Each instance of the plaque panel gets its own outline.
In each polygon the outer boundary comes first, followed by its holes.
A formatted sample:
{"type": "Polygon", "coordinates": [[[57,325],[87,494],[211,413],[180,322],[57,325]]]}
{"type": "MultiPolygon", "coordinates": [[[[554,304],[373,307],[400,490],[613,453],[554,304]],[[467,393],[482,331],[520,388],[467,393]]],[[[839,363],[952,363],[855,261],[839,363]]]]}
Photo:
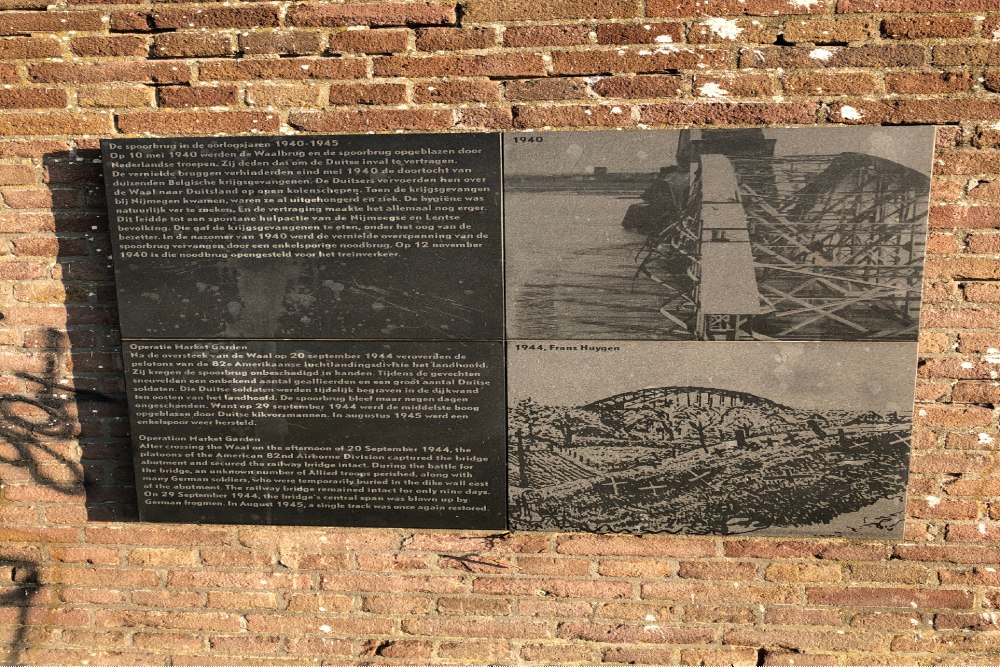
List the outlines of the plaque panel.
{"type": "Polygon", "coordinates": [[[504,499],[504,356],[501,342],[252,341],[155,340],[126,342],[124,347],[142,519],[160,521],[461,528],[505,528],[504,499]]]}
{"type": "Polygon", "coordinates": [[[503,303],[501,256],[499,138],[488,134],[398,135],[284,138],[146,139],[106,141],[105,173],[115,254],[122,331],[125,338],[501,339],[503,303]]]}
{"type": "Polygon", "coordinates": [[[902,531],[933,134],[933,127],[831,128],[137,139],[103,141],[141,513],[148,520],[537,530],[898,537],[902,531]]]}

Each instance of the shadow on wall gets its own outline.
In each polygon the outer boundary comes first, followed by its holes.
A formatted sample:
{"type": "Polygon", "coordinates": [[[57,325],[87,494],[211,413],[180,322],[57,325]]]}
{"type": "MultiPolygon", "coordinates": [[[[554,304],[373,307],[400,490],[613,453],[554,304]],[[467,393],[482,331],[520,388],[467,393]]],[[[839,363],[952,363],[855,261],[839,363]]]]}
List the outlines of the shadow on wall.
{"type": "MultiPolygon", "coordinates": [[[[108,234],[98,150],[50,153],[43,158],[53,221],[46,221],[46,213],[24,212],[24,227],[38,232],[26,232],[12,242],[15,255],[44,264],[56,253],[56,265],[51,269],[54,282],[26,280],[17,284],[23,291],[0,312],[0,326],[19,327],[23,332],[25,355],[10,365],[17,369],[0,375],[0,484],[31,489],[24,502],[46,497],[45,492],[70,496],[83,495],[88,521],[135,520],[134,481],[123,395],[108,234]],[[65,292],[66,318],[64,327],[53,325],[46,310],[60,292],[65,292]],[[57,280],[63,289],[50,289],[57,280]]],[[[17,664],[26,645],[30,612],[40,591],[40,563],[13,550],[0,554],[0,572],[8,581],[0,590],[0,608],[17,609],[17,623],[5,660],[7,664],[17,664]]],[[[28,526],[7,527],[13,541],[39,541],[28,526]]]]}

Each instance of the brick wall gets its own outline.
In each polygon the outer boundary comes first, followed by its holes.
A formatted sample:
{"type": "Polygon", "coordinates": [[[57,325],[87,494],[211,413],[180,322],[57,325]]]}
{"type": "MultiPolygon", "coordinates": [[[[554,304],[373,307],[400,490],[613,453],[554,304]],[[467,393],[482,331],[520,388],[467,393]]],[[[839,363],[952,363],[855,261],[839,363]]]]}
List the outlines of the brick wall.
{"type": "Polygon", "coordinates": [[[997,662],[1000,650],[1000,461],[996,409],[1000,363],[1000,13],[996,0],[469,0],[457,5],[443,2],[172,2],[0,0],[0,522],[0,631],[7,661],[88,664],[507,662],[812,664],[997,662]],[[109,136],[653,126],[928,123],[939,124],[907,531],[903,544],[802,539],[646,537],[135,524],[103,194],[99,181],[98,138],[109,136]]]}

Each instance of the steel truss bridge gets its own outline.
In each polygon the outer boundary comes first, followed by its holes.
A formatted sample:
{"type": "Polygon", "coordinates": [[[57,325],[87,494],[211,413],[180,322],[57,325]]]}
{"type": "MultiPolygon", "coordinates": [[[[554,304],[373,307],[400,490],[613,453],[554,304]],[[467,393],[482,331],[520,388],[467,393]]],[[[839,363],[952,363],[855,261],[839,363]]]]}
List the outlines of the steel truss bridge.
{"type": "Polygon", "coordinates": [[[636,259],[636,279],[647,278],[661,286],[665,295],[660,311],[677,338],[737,340],[916,340],[929,180],[927,175],[886,159],[856,152],[827,155],[774,156],[775,140],[765,138],[763,130],[715,130],[694,137],[690,131],[681,132],[675,168],[660,182],[661,194],[643,195],[647,203],[633,207],[622,224],[649,234],[636,259]]]}

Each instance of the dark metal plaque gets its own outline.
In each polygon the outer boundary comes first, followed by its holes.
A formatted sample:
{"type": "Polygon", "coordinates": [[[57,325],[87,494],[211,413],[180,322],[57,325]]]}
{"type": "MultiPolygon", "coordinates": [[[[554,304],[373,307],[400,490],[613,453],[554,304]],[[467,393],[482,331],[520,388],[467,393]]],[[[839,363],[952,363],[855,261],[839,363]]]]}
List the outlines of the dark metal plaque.
{"type": "Polygon", "coordinates": [[[895,538],[902,532],[933,133],[925,127],[832,128],[194,138],[109,140],[103,143],[141,513],[148,520],[252,523],[705,534],[747,533],[895,538]]]}
{"type": "Polygon", "coordinates": [[[478,134],[431,135],[127,140],[107,141],[105,171],[115,249],[122,332],[125,338],[173,337],[180,338],[499,339],[502,335],[502,295],[499,141],[496,135],[478,134]]]}
{"type": "Polygon", "coordinates": [[[506,524],[504,503],[504,356],[501,342],[247,341],[158,340],[125,342],[125,357],[138,462],[137,481],[143,519],[170,521],[323,525],[504,528],[506,524]]]}

